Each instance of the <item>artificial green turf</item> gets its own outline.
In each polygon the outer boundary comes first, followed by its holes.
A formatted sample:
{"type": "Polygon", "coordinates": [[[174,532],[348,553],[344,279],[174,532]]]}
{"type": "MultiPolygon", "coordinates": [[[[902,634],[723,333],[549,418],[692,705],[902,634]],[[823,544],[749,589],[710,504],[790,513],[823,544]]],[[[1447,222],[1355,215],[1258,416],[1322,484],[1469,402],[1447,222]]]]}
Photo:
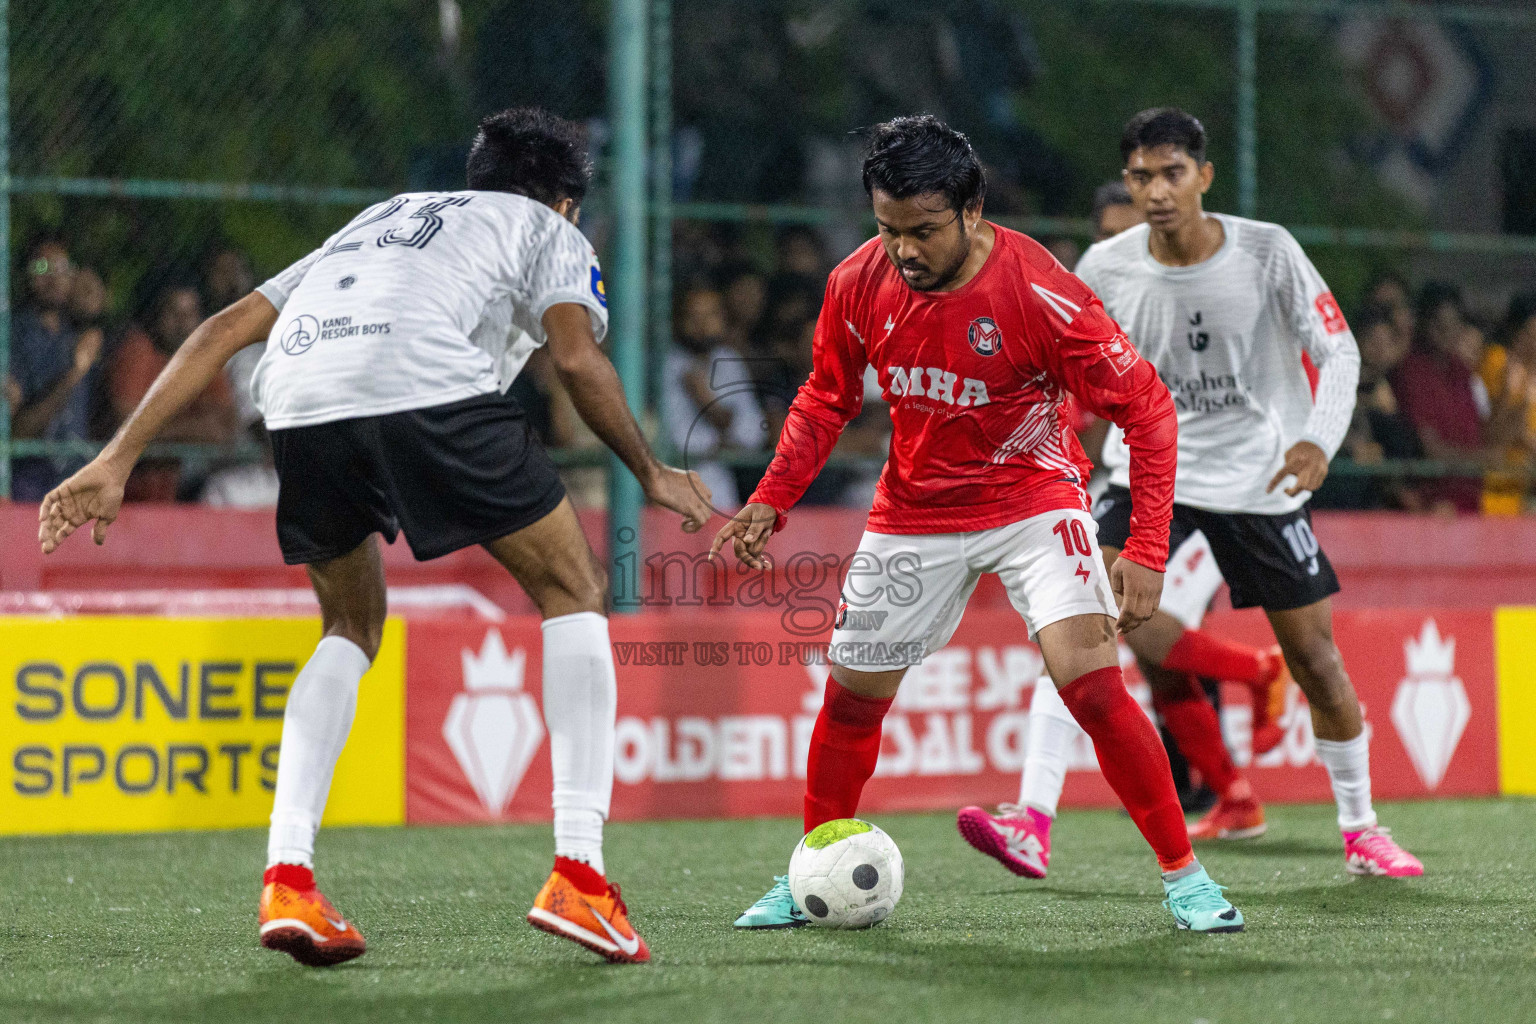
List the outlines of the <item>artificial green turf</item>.
{"type": "Polygon", "coordinates": [[[949,815],[890,815],[879,818],[906,856],[906,895],[891,920],[869,931],[736,933],[729,924],[782,870],[798,835],[790,820],[612,825],[607,858],[656,957],[649,967],[616,967],[527,926],[522,918],[550,863],[549,832],[535,827],[329,830],[320,837],[321,881],[340,909],[364,929],[371,950],[359,961],[329,970],[306,969],[255,944],[255,904],[264,837],[253,831],[0,840],[0,1022],[168,1021],[357,1024],[385,1021],[942,1021],[1207,1022],[1536,1020],[1536,957],[1531,932],[1536,901],[1536,802],[1504,800],[1405,804],[1382,808],[1398,837],[1425,859],[1428,877],[1405,882],[1347,876],[1328,807],[1273,808],[1269,837],[1207,851],[1203,860],[1248,918],[1246,935],[1198,936],[1173,931],[1149,853],[1123,815],[1068,811],[1056,829],[1051,876],[1041,883],[1018,879],[963,845],[949,815]]]}

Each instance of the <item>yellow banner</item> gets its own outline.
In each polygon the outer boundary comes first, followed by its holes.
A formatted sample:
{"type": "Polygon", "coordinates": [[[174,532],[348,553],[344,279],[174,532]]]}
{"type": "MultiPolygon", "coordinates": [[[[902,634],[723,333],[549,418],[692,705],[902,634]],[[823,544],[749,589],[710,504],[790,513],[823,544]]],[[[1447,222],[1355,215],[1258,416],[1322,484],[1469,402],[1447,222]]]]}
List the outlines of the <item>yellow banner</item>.
{"type": "MultiPolygon", "coordinates": [[[[317,619],[181,619],[111,616],[55,619],[0,617],[0,676],[5,688],[0,724],[4,782],[0,789],[0,834],[145,831],[265,825],[272,803],[284,706],[289,688],[321,636],[317,619]]],[[[404,624],[391,618],[376,662],[362,682],[354,726],[336,770],[325,817],[326,824],[401,824],[404,817],[404,624]]]]}
{"type": "Polygon", "coordinates": [[[1499,742],[1500,791],[1505,794],[1536,795],[1536,608],[1499,608],[1495,613],[1499,718],[1498,732],[1499,742]]]}

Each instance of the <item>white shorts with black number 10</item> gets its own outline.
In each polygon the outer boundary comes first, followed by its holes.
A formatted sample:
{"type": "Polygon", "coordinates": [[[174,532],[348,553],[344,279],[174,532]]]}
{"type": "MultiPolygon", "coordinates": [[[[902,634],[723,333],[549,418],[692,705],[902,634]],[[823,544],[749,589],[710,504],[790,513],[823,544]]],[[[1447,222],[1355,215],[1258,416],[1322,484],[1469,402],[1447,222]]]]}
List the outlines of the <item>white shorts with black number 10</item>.
{"type": "Polygon", "coordinates": [[[1086,512],[1061,509],[993,529],[962,533],[901,535],[865,532],[846,576],[829,654],[832,662],[861,671],[886,671],[916,664],[948,643],[982,574],[996,573],[1026,625],[1031,639],[1046,625],[1081,614],[1119,615],[1097,543],[1097,525],[1086,512]]]}

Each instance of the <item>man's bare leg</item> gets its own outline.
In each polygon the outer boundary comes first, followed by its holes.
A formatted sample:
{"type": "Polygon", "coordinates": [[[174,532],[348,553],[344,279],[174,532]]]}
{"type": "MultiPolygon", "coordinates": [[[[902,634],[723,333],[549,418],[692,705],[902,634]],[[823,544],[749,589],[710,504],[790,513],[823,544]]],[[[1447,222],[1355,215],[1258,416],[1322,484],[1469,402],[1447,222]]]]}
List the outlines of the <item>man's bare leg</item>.
{"type": "Polygon", "coordinates": [[[1379,824],[1371,802],[1369,744],[1360,704],[1333,637],[1331,603],[1327,598],[1301,608],[1266,612],[1295,679],[1308,699],[1318,757],[1327,769],[1336,800],[1339,826],[1345,843],[1347,869],[1353,873],[1405,877],[1421,876],[1424,868],[1417,858],[1400,847],[1379,824]]]}

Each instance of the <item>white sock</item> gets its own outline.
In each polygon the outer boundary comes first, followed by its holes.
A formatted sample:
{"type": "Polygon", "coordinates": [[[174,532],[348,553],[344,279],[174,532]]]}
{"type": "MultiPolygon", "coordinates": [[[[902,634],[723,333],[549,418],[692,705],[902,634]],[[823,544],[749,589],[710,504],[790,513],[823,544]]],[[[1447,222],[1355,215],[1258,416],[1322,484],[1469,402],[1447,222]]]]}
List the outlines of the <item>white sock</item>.
{"type": "Polygon", "coordinates": [[[1354,832],[1373,827],[1378,823],[1372,805],[1367,732],[1363,730],[1356,738],[1345,741],[1315,740],[1316,750],[1329,775],[1338,808],[1338,822],[1341,832],[1354,832]]]}
{"type": "Polygon", "coordinates": [[[555,855],[583,861],[600,873],[605,873],[602,848],[603,824],[609,812],[613,780],[616,708],[616,677],[606,616],[586,611],[543,621],[543,712],[550,739],[553,785],[555,855]]]}
{"type": "Polygon", "coordinates": [[[353,722],[360,680],[371,664],[363,649],[345,638],[330,636],[323,638],[293,684],[286,704],[268,847],[268,866],[282,862],[312,867],[314,843],[328,795],[335,764],[342,751],[353,722]]]}
{"type": "Polygon", "coordinates": [[[1068,764],[1070,747],[1079,729],[1050,678],[1044,676],[1035,684],[1028,722],[1026,756],[1021,781],[1020,804],[1034,808],[1051,817],[1055,818],[1068,764]]]}

